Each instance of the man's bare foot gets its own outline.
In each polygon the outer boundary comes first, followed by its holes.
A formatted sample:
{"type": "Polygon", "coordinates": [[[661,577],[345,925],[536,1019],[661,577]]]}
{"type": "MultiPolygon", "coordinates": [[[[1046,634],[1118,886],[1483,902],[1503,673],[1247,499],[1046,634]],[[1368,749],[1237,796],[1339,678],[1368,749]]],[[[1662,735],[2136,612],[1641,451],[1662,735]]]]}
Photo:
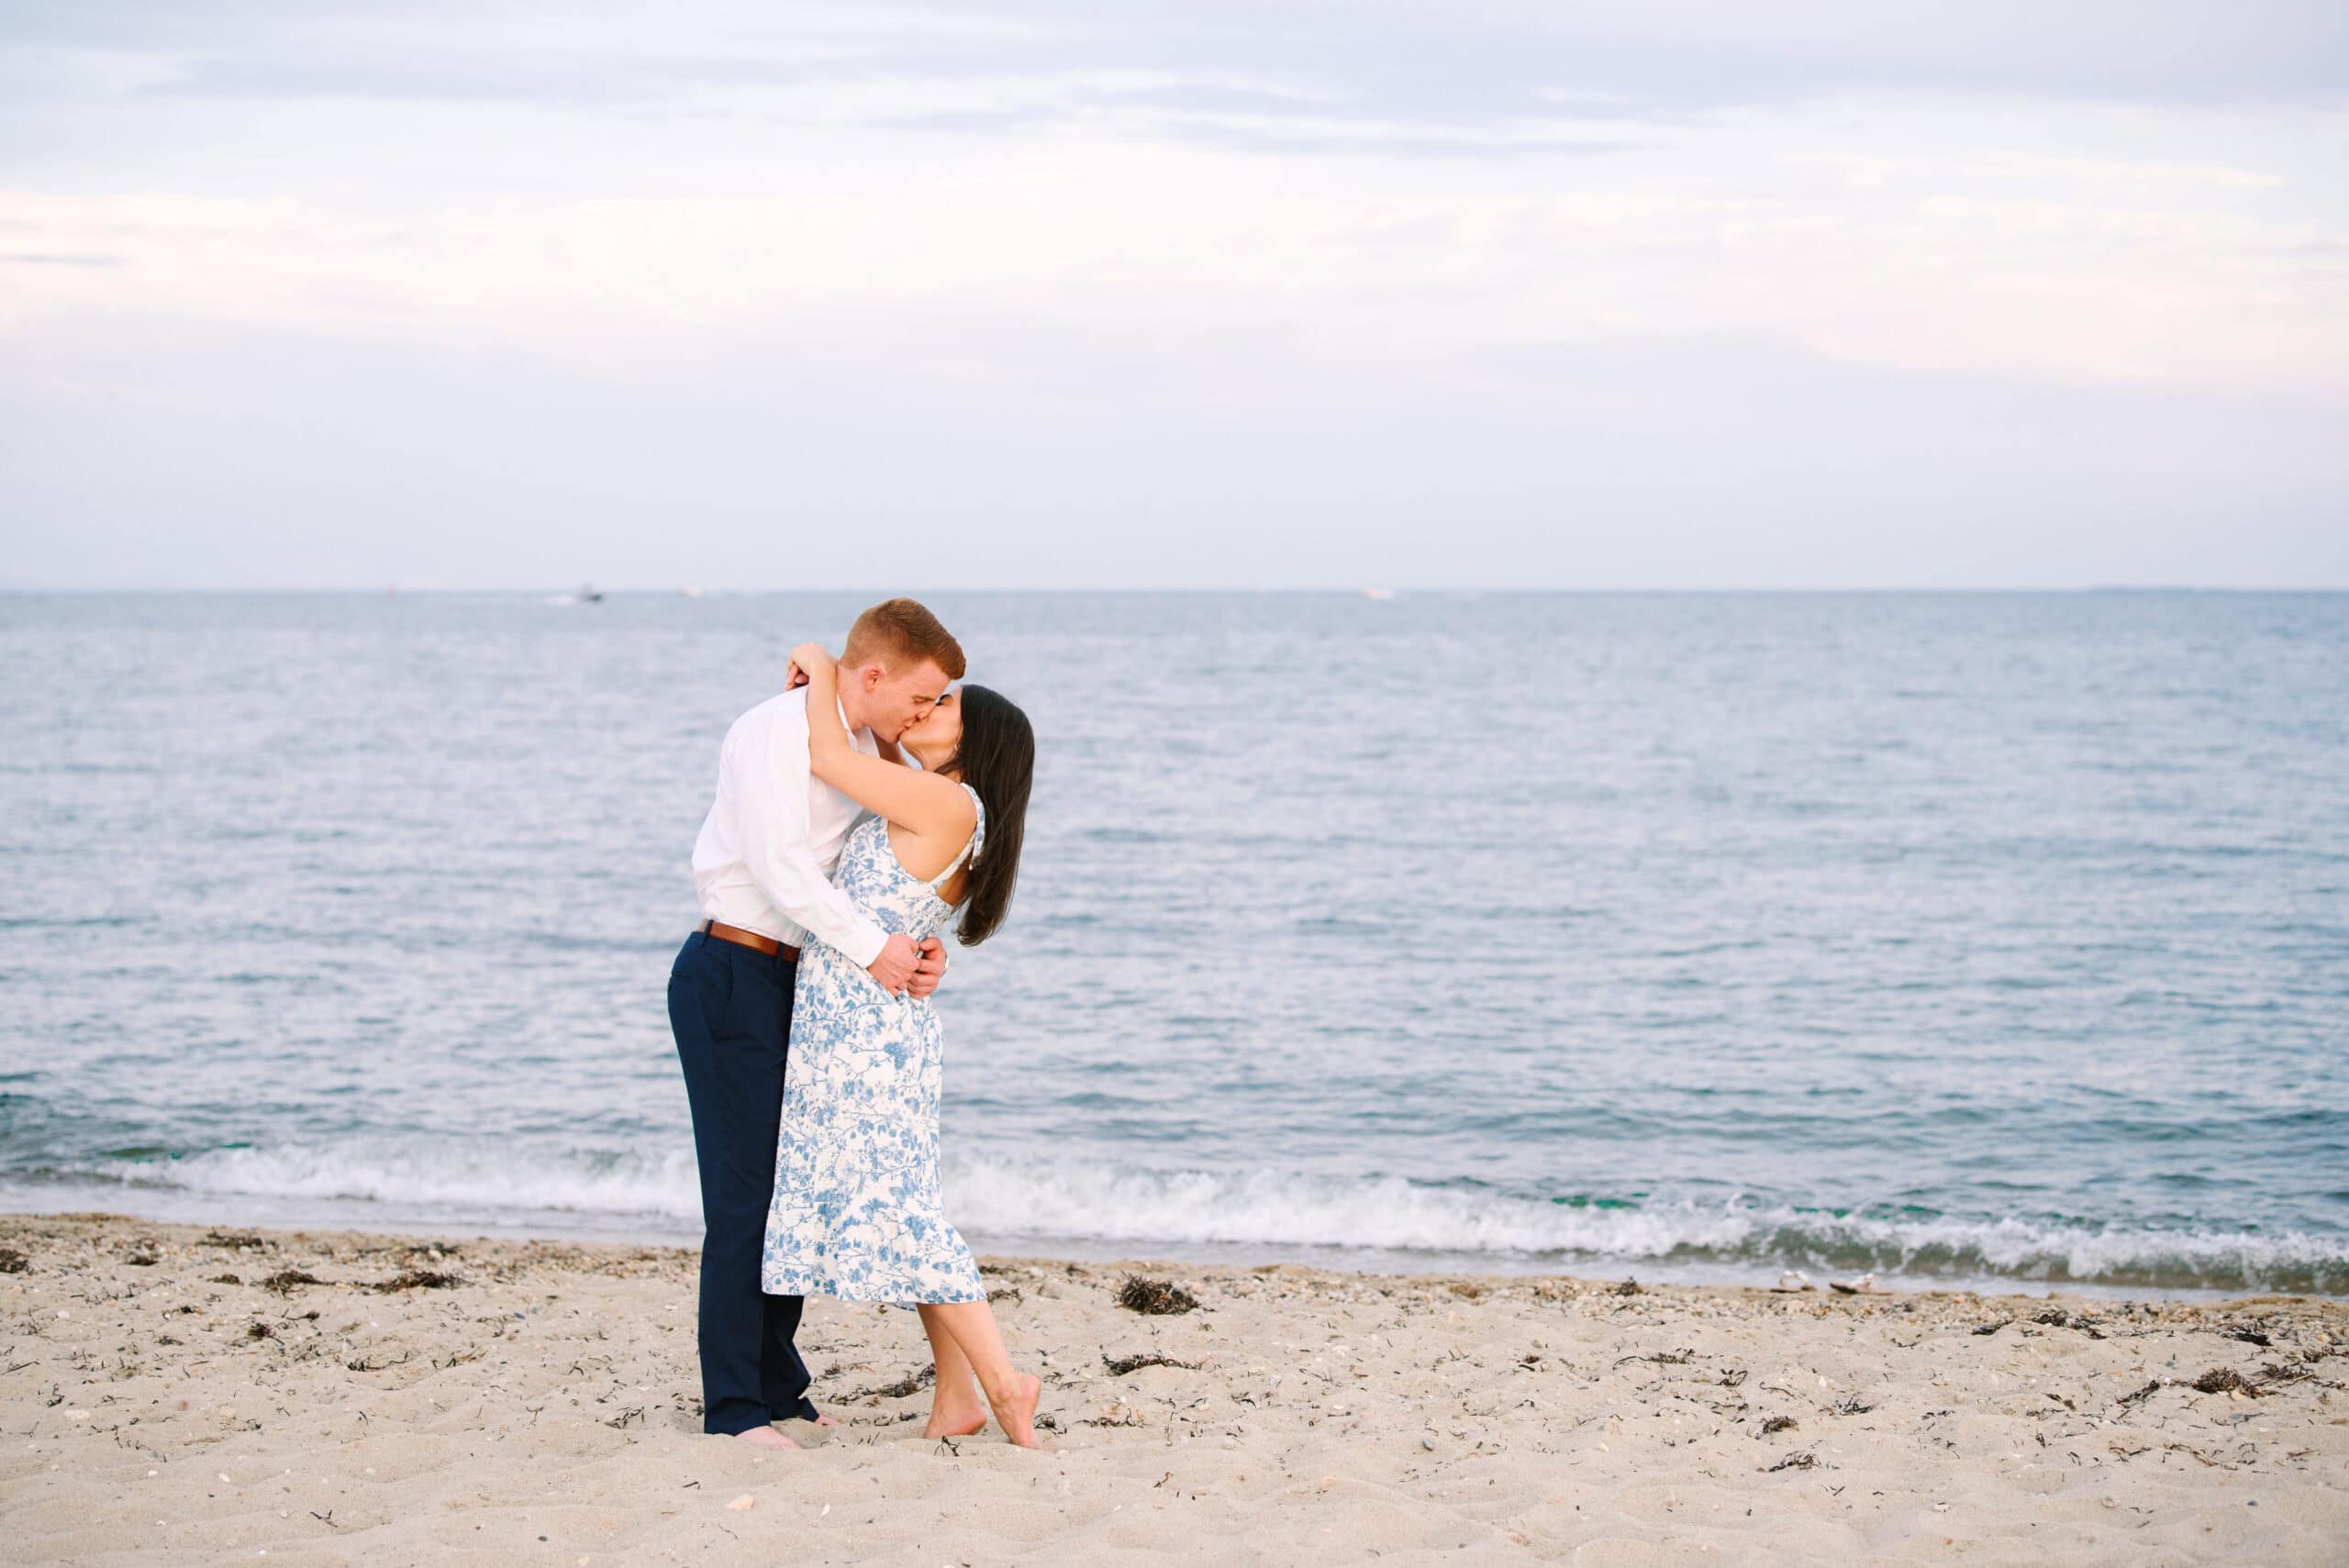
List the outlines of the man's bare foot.
{"type": "Polygon", "coordinates": [[[1035,1375],[1015,1372],[1004,1397],[998,1399],[990,1395],[989,1402],[995,1419],[1003,1429],[1008,1440],[1018,1446],[1031,1449],[1039,1448],[1031,1425],[1041,1396],[1041,1381],[1035,1375]]]}
{"type": "Polygon", "coordinates": [[[974,1405],[952,1410],[933,1409],[923,1435],[927,1439],[970,1436],[984,1429],[989,1418],[986,1409],[974,1405]]]}
{"type": "Polygon", "coordinates": [[[759,1426],[734,1434],[739,1440],[762,1448],[796,1451],[800,1445],[771,1426],[759,1426]]]}

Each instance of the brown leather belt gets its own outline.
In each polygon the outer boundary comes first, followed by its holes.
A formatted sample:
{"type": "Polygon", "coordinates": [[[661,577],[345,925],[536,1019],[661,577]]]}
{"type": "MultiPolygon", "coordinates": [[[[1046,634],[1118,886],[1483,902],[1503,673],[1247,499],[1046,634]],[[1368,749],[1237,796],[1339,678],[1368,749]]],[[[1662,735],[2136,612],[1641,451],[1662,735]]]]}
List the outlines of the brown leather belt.
{"type": "Polygon", "coordinates": [[[752,931],[707,918],[700,928],[702,931],[715,938],[749,948],[771,956],[779,952],[786,960],[796,962],[800,956],[800,948],[752,931]]]}

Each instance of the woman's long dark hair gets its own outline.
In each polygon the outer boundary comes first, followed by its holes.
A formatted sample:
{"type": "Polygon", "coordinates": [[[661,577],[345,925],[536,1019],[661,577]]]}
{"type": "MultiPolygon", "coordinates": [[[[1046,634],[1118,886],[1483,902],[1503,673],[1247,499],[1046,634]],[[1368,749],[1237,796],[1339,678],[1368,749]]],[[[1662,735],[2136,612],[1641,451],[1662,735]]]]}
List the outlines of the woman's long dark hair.
{"type": "Polygon", "coordinates": [[[960,688],[961,732],[953,760],[947,765],[977,793],[985,811],[985,834],[979,855],[968,872],[957,936],[964,945],[976,945],[996,931],[1006,916],[1016,880],[1032,777],[1035,747],[1031,723],[1018,706],[992,689],[965,683],[960,688]]]}

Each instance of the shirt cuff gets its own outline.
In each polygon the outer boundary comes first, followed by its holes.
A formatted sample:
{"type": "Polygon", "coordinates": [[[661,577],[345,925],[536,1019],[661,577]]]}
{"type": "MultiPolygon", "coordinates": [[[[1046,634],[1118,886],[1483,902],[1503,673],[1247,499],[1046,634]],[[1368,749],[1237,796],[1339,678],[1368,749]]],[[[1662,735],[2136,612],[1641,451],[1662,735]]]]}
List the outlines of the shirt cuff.
{"type": "Polygon", "coordinates": [[[886,945],[887,934],[877,927],[869,925],[852,938],[857,946],[852,947],[843,945],[841,951],[861,967],[869,968],[886,945]]]}

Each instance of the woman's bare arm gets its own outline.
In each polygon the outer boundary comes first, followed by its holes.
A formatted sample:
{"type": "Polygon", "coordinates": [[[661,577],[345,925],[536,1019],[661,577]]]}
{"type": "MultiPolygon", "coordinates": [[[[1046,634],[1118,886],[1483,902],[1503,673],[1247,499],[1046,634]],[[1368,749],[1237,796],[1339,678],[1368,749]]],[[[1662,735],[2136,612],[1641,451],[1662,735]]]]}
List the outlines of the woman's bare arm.
{"type": "Polygon", "coordinates": [[[793,663],[809,676],[808,716],[810,773],[872,811],[921,837],[952,840],[958,835],[967,837],[975,825],[975,811],[966,792],[954,782],[866,754],[854,748],[839,711],[837,662],[820,644],[809,643],[794,650],[793,663]]]}

